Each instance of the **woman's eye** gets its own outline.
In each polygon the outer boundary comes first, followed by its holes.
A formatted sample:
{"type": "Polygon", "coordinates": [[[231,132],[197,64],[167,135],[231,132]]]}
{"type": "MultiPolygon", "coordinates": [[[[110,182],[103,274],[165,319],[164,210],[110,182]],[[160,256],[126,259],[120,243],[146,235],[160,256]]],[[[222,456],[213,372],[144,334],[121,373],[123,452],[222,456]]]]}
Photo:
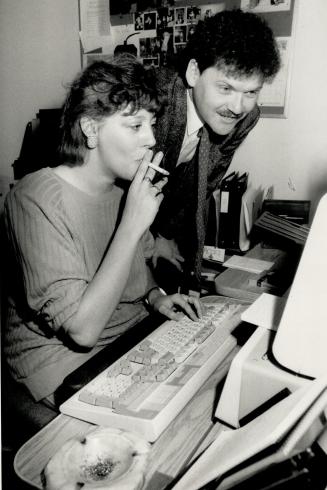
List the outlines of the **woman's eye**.
{"type": "Polygon", "coordinates": [[[135,125],[131,125],[131,127],[134,131],[138,131],[141,127],[141,124],[133,124],[135,125]]]}

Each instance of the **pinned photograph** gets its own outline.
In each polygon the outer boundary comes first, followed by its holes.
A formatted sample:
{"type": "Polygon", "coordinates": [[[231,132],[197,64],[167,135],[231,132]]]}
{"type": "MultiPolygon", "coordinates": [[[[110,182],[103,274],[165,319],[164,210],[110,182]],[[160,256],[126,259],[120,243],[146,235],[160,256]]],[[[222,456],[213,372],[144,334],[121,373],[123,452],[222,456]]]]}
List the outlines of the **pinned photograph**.
{"type": "Polygon", "coordinates": [[[164,66],[168,64],[170,60],[174,53],[173,34],[173,28],[169,27],[164,28],[160,33],[161,47],[160,60],[160,64],[164,66]]]}
{"type": "Polygon", "coordinates": [[[167,27],[168,21],[168,8],[160,8],[158,9],[157,22],[157,29],[161,29],[167,27]]]}
{"type": "Polygon", "coordinates": [[[139,31],[144,29],[144,23],[143,14],[139,12],[138,12],[134,14],[134,27],[135,31],[139,31]]]}
{"type": "Polygon", "coordinates": [[[168,27],[172,27],[174,25],[175,21],[175,9],[171,8],[168,9],[167,19],[167,23],[168,27]]]}
{"type": "Polygon", "coordinates": [[[186,37],[187,35],[186,40],[187,42],[192,36],[195,33],[196,25],[192,24],[187,26],[186,37]]]}
{"type": "Polygon", "coordinates": [[[152,30],[157,28],[157,12],[146,12],[143,14],[144,20],[144,30],[152,30]]]}
{"type": "Polygon", "coordinates": [[[147,37],[149,38],[142,38],[139,40],[140,50],[140,57],[143,58],[154,58],[159,56],[161,49],[161,45],[160,38],[158,37],[151,37],[153,38],[147,37]]]}
{"type": "Polygon", "coordinates": [[[197,23],[200,18],[201,14],[201,9],[197,7],[193,6],[189,7],[188,6],[186,12],[186,16],[187,22],[188,24],[197,23]]]}
{"type": "Polygon", "coordinates": [[[182,24],[186,24],[186,11],[185,7],[181,7],[183,8],[176,8],[175,11],[175,24],[178,25],[182,24]]]}
{"type": "Polygon", "coordinates": [[[174,29],[174,42],[175,44],[184,43],[186,42],[186,26],[175,26],[174,29]]]}

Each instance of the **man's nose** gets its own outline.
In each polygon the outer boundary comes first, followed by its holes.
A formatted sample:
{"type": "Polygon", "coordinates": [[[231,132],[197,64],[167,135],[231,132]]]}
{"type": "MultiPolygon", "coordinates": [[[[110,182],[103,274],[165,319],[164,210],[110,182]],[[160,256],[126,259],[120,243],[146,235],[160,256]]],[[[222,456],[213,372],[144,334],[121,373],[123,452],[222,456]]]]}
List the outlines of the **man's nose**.
{"type": "Polygon", "coordinates": [[[234,92],[231,97],[228,104],[228,109],[237,115],[241,114],[244,110],[244,108],[243,93],[239,92],[234,92]]]}

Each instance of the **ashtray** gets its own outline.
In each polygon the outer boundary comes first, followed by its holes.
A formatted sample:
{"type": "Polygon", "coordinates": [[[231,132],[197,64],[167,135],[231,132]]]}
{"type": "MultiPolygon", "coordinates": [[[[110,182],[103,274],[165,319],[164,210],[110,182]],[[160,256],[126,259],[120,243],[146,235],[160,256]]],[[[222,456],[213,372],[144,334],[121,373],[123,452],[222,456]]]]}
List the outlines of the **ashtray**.
{"type": "Polygon", "coordinates": [[[43,472],[43,485],[46,490],[71,490],[81,488],[85,490],[93,489],[102,490],[137,490],[143,487],[145,469],[147,462],[150,444],[134,433],[118,429],[98,427],[81,437],[69,439],[48,462],[43,472]]]}

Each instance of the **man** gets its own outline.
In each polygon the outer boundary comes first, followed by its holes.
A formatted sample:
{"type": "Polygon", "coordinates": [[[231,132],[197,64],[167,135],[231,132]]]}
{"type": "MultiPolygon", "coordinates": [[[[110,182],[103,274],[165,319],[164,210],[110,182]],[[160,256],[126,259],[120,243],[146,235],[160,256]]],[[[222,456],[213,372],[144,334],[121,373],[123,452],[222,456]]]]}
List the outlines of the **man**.
{"type": "Polygon", "coordinates": [[[175,270],[184,271],[187,287],[198,288],[204,241],[208,198],[219,185],[230,164],[235,151],[258,121],[260,113],[257,102],[263,83],[271,81],[280,68],[279,52],[271,30],[265,22],[257,15],[239,10],[226,10],[200,22],[181,55],[178,70],[163,68],[158,72],[158,82],[167,99],[167,105],[164,115],[159,119],[156,130],[157,148],[165,153],[163,165],[170,173],[169,181],[164,191],[165,197],[153,228],[157,240],[153,263],[158,272],[158,257],[163,265],[166,276],[170,262],[175,270]],[[195,280],[188,282],[191,275],[195,280]]]}

